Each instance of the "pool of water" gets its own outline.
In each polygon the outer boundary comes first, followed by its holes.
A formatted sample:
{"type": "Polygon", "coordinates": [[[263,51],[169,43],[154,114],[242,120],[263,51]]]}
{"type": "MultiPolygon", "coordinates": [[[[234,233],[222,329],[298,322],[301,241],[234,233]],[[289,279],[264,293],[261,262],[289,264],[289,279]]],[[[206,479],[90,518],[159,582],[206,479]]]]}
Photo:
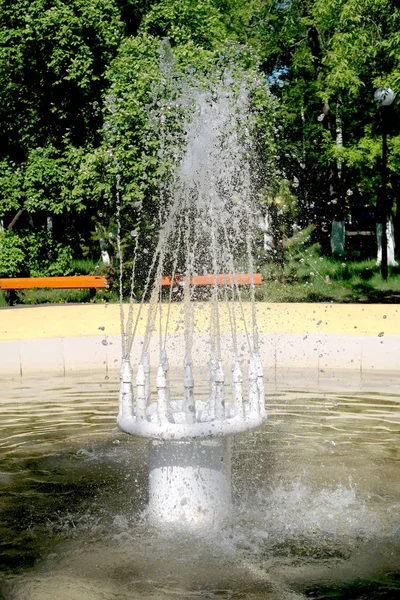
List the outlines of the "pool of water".
{"type": "MultiPolygon", "coordinates": [[[[326,383],[314,392],[304,388],[304,374],[278,390],[274,381],[267,385],[268,422],[262,430],[234,439],[233,482],[235,509],[230,519],[218,530],[200,533],[151,529],[146,520],[147,478],[147,441],[127,437],[115,427],[118,380],[91,373],[65,377],[47,377],[1,381],[0,417],[2,425],[0,433],[0,596],[8,600],[51,600],[222,599],[243,600],[307,598],[397,599],[400,587],[399,453],[400,395],[398,380],[377,377],[362,385],[354,385],[349,374],[335,375],[335,391],[326,383]]],[[[198,395],[206,394],[206,387],[195,390],[198,395]]]]}

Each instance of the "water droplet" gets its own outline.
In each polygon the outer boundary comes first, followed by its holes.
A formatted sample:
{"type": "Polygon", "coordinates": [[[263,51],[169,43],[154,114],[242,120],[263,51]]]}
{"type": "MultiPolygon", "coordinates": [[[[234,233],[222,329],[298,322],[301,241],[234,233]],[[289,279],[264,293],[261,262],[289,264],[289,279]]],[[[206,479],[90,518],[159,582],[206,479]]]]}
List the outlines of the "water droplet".
{"type": "Polygon", "coordinates": [[[102,340],[102,345],[107,346],[108,345],[108,341],[105,339],[102,340]]]}

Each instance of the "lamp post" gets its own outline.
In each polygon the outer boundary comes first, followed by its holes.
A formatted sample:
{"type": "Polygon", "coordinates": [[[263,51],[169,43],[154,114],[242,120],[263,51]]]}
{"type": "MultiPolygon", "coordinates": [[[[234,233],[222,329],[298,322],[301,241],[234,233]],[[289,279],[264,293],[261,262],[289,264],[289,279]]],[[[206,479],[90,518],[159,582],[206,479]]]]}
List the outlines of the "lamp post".
{"type": "Polygon", "coordinates": [[[385,107],[389,106],[393,103],[394,97],[393,91],[389,88],[378,88],[374,94],[374,98],[381,110],[382,132],[382,185],[377,201],[377,222],[382,224],[382,232],[381,247],[382,251],[381,264],[381,270],[382,278],[386,280],[388,276],[387,243],[387,182],[387,135],[385,107]]]}

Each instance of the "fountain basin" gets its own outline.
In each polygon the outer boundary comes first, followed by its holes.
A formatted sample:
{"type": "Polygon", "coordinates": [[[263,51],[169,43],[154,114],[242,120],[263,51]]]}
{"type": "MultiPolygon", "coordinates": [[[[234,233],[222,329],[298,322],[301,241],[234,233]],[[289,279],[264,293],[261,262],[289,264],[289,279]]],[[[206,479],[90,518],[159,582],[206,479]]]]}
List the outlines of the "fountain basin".
{"type": "MultiPolygon", "coordinates": [[[[354,371],[360,374],[371,370],[396,371],[400,369],[400,323],[398,305],[366,305],[317,303],[313,304],[279,304],[257,303],[261,356],[267,376],[282,378],[290,371],[308,369],[304,384],[314,386],[330,372],[342,370],[354,371]]],[[[0,371],[2,375],[18,377],[22,374],[53,373],[64,374],[93,370],[106,376],[120,368],[119,305],[88,305],[76,305],[5,308],[0,309],[0,371]]],[[[195,310],[197,351],[193,358],[195,366],[201,366],[207,359],[208,344],[204,336],[209,307],[206,303],[202,310],[195,310]]],[[[179,331],[171,338],[168,351],[171,368],[180,367],[184,359],[182,337],[179,331]]],[[[140,353],[147,310],[145,305],[143,321],[139,321],[138,335],[133,350],[140,353]]],[[[175,329],[179,327],[180,304],[171,307],[171,321],[175,329]]],[[[160,356],[150,347],[150,363],[155,367],[160,356]]],[[[220,324],[225,335],[225,315],[220,324]]],[[[237,338],[242,342],[242,330],[237,338]]],[[[242,321],[238,321],[238,328],[242,328],[242,321]]],[[[249,308],[245,306],[246,315],[249,308]]]]}
{"type": "MultiPolygon", "coordinates": [[[[292,375],[289,386],[276,387],[276,381],[266,381],[269,426],[236,439],[232,453],[233,500],[235,508],[220,528],[197,525],[154,527],[144,518],[149,495],[149,446],[143,438],[122,435],[115,425],[115,398],[119,388],[116,373],[105,379],[103,372],[77,373],[67,376],[23,377],[18,388],[11,377],[2,378],[2,454],[0,479],[3,553],[1,591],[7,600],[29,600],[59,599],[146,600],[163,597],[200,599],[234,597],[275,600],[339,594],[377,596],[373,581],[382,586],[381,597],[396,597],[399,570],[398,485],[399,373],[366,373],[361,382],[357,372],[345,370],[307,391],[302,387],[308,373],[292,375]]],[[[198,379],[197,397],[207,397],[207,379],[198,379]]],[[[171,381],[180,382],[181,373],[170,370],[171,381]]]]}

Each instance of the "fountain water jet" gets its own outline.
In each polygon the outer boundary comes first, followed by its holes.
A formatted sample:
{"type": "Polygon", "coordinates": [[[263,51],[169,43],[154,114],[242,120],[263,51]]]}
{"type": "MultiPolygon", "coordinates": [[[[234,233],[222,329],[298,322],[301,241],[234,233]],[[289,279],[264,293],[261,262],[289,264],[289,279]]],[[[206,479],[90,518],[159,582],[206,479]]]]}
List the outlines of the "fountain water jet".
{"type": "MultiPolygon", "coordinates": [[[[129,434],[150,439],[149,516],[153,522],[207,526],[221,520],[229,513],[231,502],[231,436],[261,427],[266,418],[262,365],[259,353],[254,293],[253,236],[259,219],[250,169],[253,152],[251,140],[252,121],[248,83],[243,75],[238,79],[225,70],[208,91],[193,84],[186,84],[180,106],[186,109],[185,144],[180,147],[176,143],[173,151],[178,158],[172,177],[160,185],[159,234],[143,297],[150,293],[147,327],[141,356],[137,358],[136,398],[133,389],[130,356],[137,324],[143,304],[139,305],[135,325],[130,315],[131,331],[123,331],[123,357],[120,374],[121,382],[118,422],[120,429],[129,434]],[[210,391],[208,401],[196,398],[192,355],[195,350],[195,308],[205,297],[210,305],[209,342],[210,391]],[[172,397],[168,381],[167,344],[170,332],[170,307],[175,297],[180,297],[183,309],[184,335],[183,398],[172,397]],[[151,393],[149,354],[152,338],[157,338],[159,358],[154,402],[151,393]],[[252,307],[251,318],[246,322],[240,279],[244,268],[252,307]],[[224,368],[228,343],[231,356],[231,393],[227,393],[224,368]],[[221,334],[221,304],[225,306],[229,317],[229,337],[221,334]],[[238,348],[237,319],[244,322],[245,334],[244,346],[238,348]],[[247,393],[244,395],[242,368],[247,364],[247,393]],[[202,284],[202,275],[211,278],[211,286],[206,288],[202,284]]],[[[172,139],[161,98],[156,103],[159,108],[160,161],[165,160],[166,140],[172,139]]],[[[165,78],[172,77],[171,55],[163,43],[161,50],[161,71],[165,78]]]]}

